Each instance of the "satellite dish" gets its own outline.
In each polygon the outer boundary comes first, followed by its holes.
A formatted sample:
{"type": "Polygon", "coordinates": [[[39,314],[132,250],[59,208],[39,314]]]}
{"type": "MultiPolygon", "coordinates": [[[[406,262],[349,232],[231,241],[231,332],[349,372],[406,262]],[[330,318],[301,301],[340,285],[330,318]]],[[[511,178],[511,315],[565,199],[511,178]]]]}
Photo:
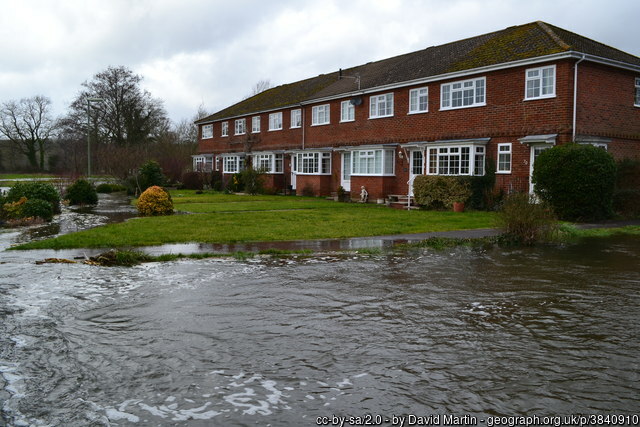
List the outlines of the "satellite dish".
{"type": "Polygon", "coordinates": [[[363,101],[361,96],[356,97],[352,98],[351,97],[350,103],[355,106],[357,106],[361,105],[363,101]]]}

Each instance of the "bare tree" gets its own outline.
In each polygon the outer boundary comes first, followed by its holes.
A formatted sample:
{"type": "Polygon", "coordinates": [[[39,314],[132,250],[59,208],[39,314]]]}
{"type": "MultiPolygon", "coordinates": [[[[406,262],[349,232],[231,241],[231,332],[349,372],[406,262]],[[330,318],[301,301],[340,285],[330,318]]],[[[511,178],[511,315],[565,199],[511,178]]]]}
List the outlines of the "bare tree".
{"type": "Polygon", "coordinates": [[[95,121],[89,130],[96,129],[99,142],[114,143],[120,145],[133,145],[156,140],[164,133],[169,132],[169,122],[161,100],[153,98],[150,93],[140,87],[142,77],[134,73],[126,67],[110,67],[94,76],[92,80],[82,83],[83,88],[71,105],[64,124],[79,136],[87,134],[87,98],[101,98],[101,103],[93,103],[91,108],[96,110],[95,121]]]}
{"type": "Polygon", "coordinates": [[[24,98],[19,101],[11,100],[3,103],[0,109],[0,132],[16,146],[27,158],[32,168],[41,170],[45,169],[45,154],[47,146],[57,127],[57,123],[51,116],[50,108],[51,104],[50,99],[44,96],[38,95],[30,98],[24,98]]]}
{"type": "Polygon", "coordinates": [[[184,119],[173,126],[173,131],[175,134],[178,143],[197,143],[198,137],[198,129],[194,122],[211,114],[205,109],[203,104],[200,104],[197,111],[191,119],[184,119]]]}
{"type": "Polygon", "coordinates": [[[268,79],[261,79],[256,83],[252,86],[251,93],[245,97],[245,99],[249,98],[267,90],[273,87],[270,80],[268,79]]]}

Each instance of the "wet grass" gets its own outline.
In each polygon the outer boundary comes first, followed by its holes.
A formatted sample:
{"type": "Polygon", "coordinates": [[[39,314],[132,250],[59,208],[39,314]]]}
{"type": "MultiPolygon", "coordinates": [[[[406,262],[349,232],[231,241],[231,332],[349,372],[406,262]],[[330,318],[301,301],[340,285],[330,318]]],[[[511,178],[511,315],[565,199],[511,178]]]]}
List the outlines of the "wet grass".
{"type": "Polygon", "coordinates": [[[133,247],[191,242],[208,243],[235,243],[265,241],[278,241],[357,237],[481,228],[490,228],[495,224],[495,213],[475,211],[462,213],[431,211],[403,211],[372,204],[340,203],[317,198],[282,196],[245,196],[214,193],[196,194],[192,191],[172,192],[176,210],[187,210],[200,213],[196,215],[179,215],[159,217],[138,218],[117,224],[112,224],[51,239],[34,242],[18,246],[12,249],[58,249],[92,247],[133,247]]]}

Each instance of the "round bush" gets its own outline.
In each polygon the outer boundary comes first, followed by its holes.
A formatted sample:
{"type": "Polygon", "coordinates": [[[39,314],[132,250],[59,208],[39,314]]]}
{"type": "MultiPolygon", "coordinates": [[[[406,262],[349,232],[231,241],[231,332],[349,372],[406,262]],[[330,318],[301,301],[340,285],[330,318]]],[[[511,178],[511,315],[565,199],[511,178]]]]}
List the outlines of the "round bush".
{"type": "Polygon", "coordinates": [[[573,221],[578,220],[593,220],[606,219],[612,215],[612,204],[614,188],[616,177],[616,164],[612,156],[604,150],[590,145],[570,144],[563,144],[542,152],[536,160],[532,177],[535,188],[535,193],[544,201],[548,202],[560,219],[573,221]]]}
{"type": "Polygon", "coordinates": [[[44,200],[40,199],[28,199],[22,206],[22,217],[26,218],[33,217],[38,217],[43,219],[50,222],[53,217],[53,211],[52,207],[50,203],[44,200]]]}
{"type": "Polygon", "coordinates": [[[140,215],[147,216],[172,215],[173,211],[173,203],[170,195],[162,188],[158,186],[152,186],[143,192],[137,202],[137,208],[140,215]]]}
{"type": "Polygon", "coordinates": [[[67,189],[65,197],[68,201],[70,205],[84,205],[86,204],[90,205],[97,204],[98,200],[98,196],[95,188],[87,181],[83,179],[78,179],[70,186],[67,189]]]}
{"type": "Polygon", "coordinates": [[[459,177],[420,175],[414,179],[413,189],[416,203],[427,209],[434,209],[451,208],[454,202],[466,202],[471,195],[470,183],[459,177]]]}
{"type": "Polygon", "coordinates": [[[6,202],[17,202],[23,197],[30,200],[33,199],[39,199],[44,200],[50,203],[54,213],[60,213],[60,197],[56,189],[51,183],[41,182],[17,182],[8,192],[6,198],[6,202]]]}

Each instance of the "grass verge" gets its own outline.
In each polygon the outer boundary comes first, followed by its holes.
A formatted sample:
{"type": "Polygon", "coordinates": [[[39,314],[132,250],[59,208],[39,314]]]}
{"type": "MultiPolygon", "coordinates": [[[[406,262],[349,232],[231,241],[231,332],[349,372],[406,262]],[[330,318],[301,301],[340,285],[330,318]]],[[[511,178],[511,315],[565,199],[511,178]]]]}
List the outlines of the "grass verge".
{"type": "Polygon", "coordinates": [[[489,228],[494,225],[495,214],[488,212],[467,212],[463,213],[428,211],[402,211],[372,204],[338,203],[316,198],[277,196],[244,196],[217,194],[198,194],[182,191],[172,195],[176,209],[203,213],[196,215],[180,215],[157,217],[138,218],[122,223],[104,226],[47,240],[32,242],[11,249],[61,249],[91,247],[104,248],[133,247],[191,242],[208,243],[231,243],[265,241],[277,241],[356,237],[482,228],[489,228]]]}

